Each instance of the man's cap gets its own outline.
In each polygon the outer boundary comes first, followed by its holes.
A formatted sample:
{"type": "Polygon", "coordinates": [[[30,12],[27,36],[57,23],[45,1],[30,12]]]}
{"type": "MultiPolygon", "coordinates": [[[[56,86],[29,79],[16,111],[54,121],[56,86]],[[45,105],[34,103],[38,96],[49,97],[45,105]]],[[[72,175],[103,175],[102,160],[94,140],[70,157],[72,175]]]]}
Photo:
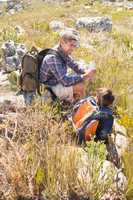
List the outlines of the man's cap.
{"type": "Polygon", "coordinates": [[[80,39],[78,31],[74,30],[76,29],[69,28],[64,30],[60,33],[60,37],[67,40],[74,40],[78,42],[79,44],[80,39]]]}

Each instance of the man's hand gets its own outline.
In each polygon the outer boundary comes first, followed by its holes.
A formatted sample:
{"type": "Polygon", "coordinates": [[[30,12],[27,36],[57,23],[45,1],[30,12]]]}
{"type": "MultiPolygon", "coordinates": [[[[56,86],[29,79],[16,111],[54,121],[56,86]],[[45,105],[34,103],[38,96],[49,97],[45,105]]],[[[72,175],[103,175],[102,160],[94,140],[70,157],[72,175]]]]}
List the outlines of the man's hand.
{"type": "Polygon", "coordinates": [[[84,72],[86,73],[82,75],[83,79],[86,80],[90,80],[90,81],[94,80],[96,72],[96,69],[89,69],[84,72]]]}

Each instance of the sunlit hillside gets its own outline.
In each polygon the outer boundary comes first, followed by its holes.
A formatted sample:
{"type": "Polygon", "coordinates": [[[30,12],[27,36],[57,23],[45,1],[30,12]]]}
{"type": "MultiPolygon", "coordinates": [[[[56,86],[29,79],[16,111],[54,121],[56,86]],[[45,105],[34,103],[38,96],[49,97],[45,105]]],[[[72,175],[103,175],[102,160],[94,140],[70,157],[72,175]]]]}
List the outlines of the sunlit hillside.
{"type": "MultiPolygon", "coordinates": [[[[128,9],[105,4],[101,1],[77,0],[67,1],[64,3],[59,3],[54,0],[51,4],[41,0],[31,0],[28,4],[26,0],[24,9],[11,15],[7,13],[5,3],[3,6],[3,13],[0,17],[0,47],[5,41],[12,40],[16,43],[24,43],[29,50],[33,45],[40,48],[50,48],[57,44],[59,37],[59,33],[50,27],[50,22],[54,20],[64,23],[64,27],[76,28],[76,21],[82,17],[98,17],[103,16],[108,17],[112,22],[112,31],[90,31],[85,28],[79,28],[80,38],[80,47],[76,49],[72,56],[77,60],[84,60],[87,64],[92,60],[96,62],[97,74],[94,82],[90,83],[86,83],[86,95],[92,94],[98,87],[108,87],[112,89],[116,95],[115,106],[119,123],[127,128],[127,134],[133,142],[133,9],[128,9]],[[22,27],[25,31],[23,35],[18,35],[15,31],[16,25],[22,27]]],[[[29,198],[33,196],[38,197],[35,199],[52,200],[63,200],[67,199],[76,200],[82,199],[89,200],[100,200],[105,191],[108,187],[111,181],[102,186],[98,186],[98,169],[96,159],[100,162],[105,158],[103,145],[98,155],[99,144],[96,145],[97,156],[91,152],[90,161],[91,168],[95,169],[91,172],[95,174],[90,183],[90,188],[81,181],[81,182],[74,178],[77,174],[78,153],[75,157],[75,149],[65,155],[69,157],[64,158],[66,145],[70,145],[74,143],[73,139],[74,135],[70,122],[66,120],[62,120],[62,116],[65,111],[58,105],[54,107],[45,104],[43,105],[37,102],[36,106],[26,111],[20,111],[19,122],[16,123],[14,132],[15,136],[12,141],[11,139],[5,141],[9,146],[5,151],[3,147],[1,166],[2,161],[9,177],[8,183],[6,197],[0,197],[1,200],[20,200],[22,195],[29,198]],[[81,199],[77,196],[81,193],[81,199]],[[13,148],[13,154],[10,153],[13,148]],[[58,165],[54,165],[57,161],[58,165]],[[6,155],[8,158],[6,161],[6,155]]],[[[127,177],[128,183],[123,199],[133,200],[133,166],[131,161],[133,161],[133,152],[125,152],[123,159],[123,163],[125,164],[124,171],[127,177]]],[[[14,82],[10,80],[11,87],[1,87],[0,96],[10,93],[16,93],[17,87],[14,82]]],[[[4,130],[12,130],[12,124],[8,122],[4,130]]],[[[2,51],[0,48],[0,65],[2,70],[2,62],[3,56],[2,51]]],[[[4,132],[0,124],[0,134],[4,132]]],[[[93,145],[91,146],[93,152],[93,145]]],[[[0,107],[0,110],[4,109],[0,107]]]]}

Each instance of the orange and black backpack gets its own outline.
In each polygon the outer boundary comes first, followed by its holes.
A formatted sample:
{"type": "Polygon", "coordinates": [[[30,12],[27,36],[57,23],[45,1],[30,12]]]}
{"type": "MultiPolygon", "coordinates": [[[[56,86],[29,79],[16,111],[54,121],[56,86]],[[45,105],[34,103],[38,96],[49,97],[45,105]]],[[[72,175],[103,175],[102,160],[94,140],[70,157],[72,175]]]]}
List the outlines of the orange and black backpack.
{"type": "Polygon", "coordinates": [[[71,119],[74,127],[76,130],[78,136],[81,143],[84,141],[88,141],[92,139],[96,133],[97,128],[99,123],[99,120],[95,120],[91,117],[98,112],[99,112],[99,108],[94,98],[95,97],[89,97],[85,99],[84,99],[79,102],[74,106],[71,119]]]}

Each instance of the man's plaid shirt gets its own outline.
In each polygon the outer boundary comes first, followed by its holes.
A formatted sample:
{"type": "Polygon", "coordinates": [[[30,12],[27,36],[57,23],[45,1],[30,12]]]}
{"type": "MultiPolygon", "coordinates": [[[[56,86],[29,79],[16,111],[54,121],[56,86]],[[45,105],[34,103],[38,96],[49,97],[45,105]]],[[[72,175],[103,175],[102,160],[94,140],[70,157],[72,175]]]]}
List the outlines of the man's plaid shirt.
{"type": "Polygon", "coordinates": [[[59,45],[58,47],[54,48],[55,50],[59,51],[59,52],[65,61],[65,63],[62,62],[61,58],[51,54],[45,56],[45,57],[43,60],[43,62],[40,69],[40,82],[50,86],[54,86],[59,83],[60,83],[64,86],[68,87],[69,86],[75,85],[75,84],[83,81],[83,79],[80,75],[84,73],[84,70],[80,68],[76,62],[69,56],[65,55],[63,51],[59,45]],[[69,66],[76,74],[74,75],[67,75],[67,70],[69,66]]]}

